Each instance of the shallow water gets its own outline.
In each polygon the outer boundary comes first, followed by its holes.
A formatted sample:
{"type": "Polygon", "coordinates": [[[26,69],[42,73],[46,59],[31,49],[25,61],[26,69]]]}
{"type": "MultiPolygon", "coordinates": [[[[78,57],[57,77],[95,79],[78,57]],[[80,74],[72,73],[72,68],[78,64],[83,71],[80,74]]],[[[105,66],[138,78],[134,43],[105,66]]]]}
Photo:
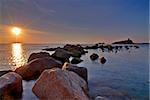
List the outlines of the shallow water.
{"type": "MultiPolygon", "coordinates": [[[[149,63],[148,56],[149,46],[147,45],[140,45],[140,48],[138,49],[133,48],[128,50],[123,49],[116,53],[114,52],[101,52],[99,49],[95,50],[88,50],[89,52],[88,54],[84,55],[81,57],[84,61],[82,63],[78,64],[78,66],[82,66],[87,68],[88,70],[88,79],[89,83],[90,93],[93,97],[101,95],[102,96],[107,96],[111,94],[113,94],[113,98],[117,96],[118,98],[119,96],[121,100],[127,98],[137,100],[148,100],[149,94],[149,63]],[[104,56],[107,60],[107,61],[104,65],[100,64],[99,60],[94,61],[91,61],[89,57],[92,53],[98,53],[100,57],[104,56]]],[[[26,63],[27,59],[31,53],[36,52],[42,51],[43,48],[52,47],[62,46],[64,45],[44,44],[37,45],[33,44],[1,44],[0,47],[0,70],[7,70],[9,69],[14,70],[18,67],[26,63]]],[[[35,81],[28,81],[30,82],[23,81],[23,87],[24,90],[22,99],[25,100],[37,99],[35,95],[32,93],[31,89],[35,81]]]]}

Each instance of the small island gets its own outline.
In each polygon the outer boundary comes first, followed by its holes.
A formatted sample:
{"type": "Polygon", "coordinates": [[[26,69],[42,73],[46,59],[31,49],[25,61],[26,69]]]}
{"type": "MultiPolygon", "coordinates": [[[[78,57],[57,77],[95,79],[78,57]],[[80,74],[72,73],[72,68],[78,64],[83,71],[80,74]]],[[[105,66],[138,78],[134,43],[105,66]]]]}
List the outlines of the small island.
{"type": "Polygon", "coordinates": [[[113,44],[134,44],[134,43],[129,37],[127,40],[119,41],[112,43],[113,44]]]}

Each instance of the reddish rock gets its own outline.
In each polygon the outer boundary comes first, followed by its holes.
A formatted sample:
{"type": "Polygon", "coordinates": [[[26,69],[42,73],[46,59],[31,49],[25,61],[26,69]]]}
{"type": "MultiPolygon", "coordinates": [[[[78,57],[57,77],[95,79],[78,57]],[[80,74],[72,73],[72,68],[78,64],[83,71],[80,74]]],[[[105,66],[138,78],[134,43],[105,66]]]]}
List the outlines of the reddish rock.
{"type": "Polygon", "coordinates": [[[81,78],[76,74],[73,72],[65,70],[63,70],[56,68],[57,69],[53,69],[45,70],[41,75],[37,81],[32,89],[33,93],[40,99],[47,100],[89,100],[88,94],[88,90],[87,83],[81,78]]]}
{"type": "Polygon", "coordinates": [[[82,78],[88,83],[88,73],[87,68],[83,67],[80,67],[72,65],[68,63],[65,63],[62,68],[64,70],[66,70],[74,72],[77,74],[82,78]]]}
{"type": "Polygon", "coordinates": [[[29,62],[37,58],[39,58],[50,57],[50,54],[46,52],[40,52],[36,53],[33,53],[29,56],[28,61],[29,62]]]}
{"type": "Polygon", "coordinates": [[[1,76],[7,73],[12,72],[12,70],[3,70],[5,71],[0,71],[0,76],[1,76]]]}
{"type": "Polygon", "coordinates": [[[16,69],[15,72],[19,74],[23,77],[24,80],[29,80],[38,78],[42,72],[46,69],[49,69],[57,67],[55,68],[61,68],[62,66],[61,62],[58,61],[50,57],[45,57],[47,58],[38,58],[31,61],[27,64],[23,66],[16,69]]]}
{"type": "Polygon", "coordinates": [[[22,78],[19,74],[12,72],[10,72],[0,77],[0,100],[13,100],[21,97],[23,89],[22,86],[22,78]]]}

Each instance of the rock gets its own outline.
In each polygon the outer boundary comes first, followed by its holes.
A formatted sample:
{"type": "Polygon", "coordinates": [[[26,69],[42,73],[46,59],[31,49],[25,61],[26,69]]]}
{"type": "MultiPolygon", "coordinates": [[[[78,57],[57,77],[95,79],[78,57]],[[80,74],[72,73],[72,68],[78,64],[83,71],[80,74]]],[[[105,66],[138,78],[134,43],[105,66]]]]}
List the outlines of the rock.
{"type": "Polygon", "coordinates": [[[41,75],[37,81],[36,82],[32,89],[33,93],[40,99],[47,100],[89,100],[88,93],[88,88],[86,82],[76,74],[73,72],[65,70],[62,70],[57,68],[55,69],[45,70],[41,75]]]}
{"type": "Polygon", "coordinates": [[[113,49],[114,47],[110,45],[107,45],[104,47],[108,49],[108,51],[113,51],[113,49]]]}
{"type": "Polygon", "coordinates": [[[54,67],[60,68],[62,67],[62,63],[50,57],[47,57],[43,58],[38,58],[31,61],[25,65],[16,69],[15,72],[19,74],[23,77],[24,80],[30,80],[38,78],[42,72],[46,69],[56,68],[54,67]]]}
{"type": "Polygon", "coordinates": [[[140,47],[138,46],[133,46],[137,49],[140,47]]]}
{"type": "Polygon", "coordinates": [[[84,54],[88,52],[83,50],[85,49],[80,45],[72,45],[68,44],[64,46],[64,49],[72,53],[72,55],[70,56],[75,57],[82,57],[80,56],[84,54]]]}
{"type": "Polygon", "coordinates": [[[37,53],[33,53],[29,56],[28,61],[29,63],[32,59],[33,60],[37,58],[50,57],[50,54],[46,52],[39,52],[37,53]]]}
{"type": "Polygon", "coordinates": [[[125,40],[112,43],[113,44],[134,44],[134,42],[128,38],[128,40],[125,40]]]}
{"type": "Polygon", "coordinates": [[[0,76],[1,76],[9,72],[13,72],[10,70],[3,70],[5,71],[0,71],[0,76]]]}
{"type": "Polygon", "coordinates": [[[103,53],[104,51],[105,50],[103,45],[100,45],[99,47],[102,51],[103,53]]]}
{"type": "Polygon", "coordinates": [[[75,57],[77,58],[73,58],[71,61],[72,64],[78,64],[83,61],[82,59],[75,57]]]}
{"type": "Polygon", "coordinates": [[[125,50],[129,50],[129,47],[127,46],[123,46],[127,49],[125,50]]]}
{"type": "Polygon", "coordinates": [[[62,62],[62,63],[69,62],[70,62],[69,59],[71,57],[72,53],[60,48],[56,50],[51,56],[52,57],[62,62]]]}
{"type": "Polygon", "coordinates": [[[104,64],[106,63],[106,60],[103,56],[100,60],[101,63],[104,64]]]}
{"type": "Polygon", "coordinates": [[[0,100],[13,100],[21,97],[23,89],[22,86],[22,78],[19,74],[12,72],[10,72],[0,77],[0,100]]]}
{"type": "Polygon", "coordinates": [[[96,44],[91,46],[87,46],[83,49],[98,49],[100,47],[98,45],[100,44],[96,44]]]}
{"type": "Polygon", "coordinates": [[[98,59],[99,56],[95,53],[94,53],[90,56],[91,60],[95,60],[98,59]]]}
{"type": "Polygon", "coordinates": [[[88,83],[88,73],[87,68],[83,67],[79,67],[72,65],[68,63],[64,63],[63,67],[61,68],[64,70],[72,71],[76,73],[77,74],[82,78],[88,83]]]}
{"type": "Polygon", "coordinates": [[[55,48],[45,48],[41,50],[51,51],[54,51],[58,49],[59,47],[55,48]]]}

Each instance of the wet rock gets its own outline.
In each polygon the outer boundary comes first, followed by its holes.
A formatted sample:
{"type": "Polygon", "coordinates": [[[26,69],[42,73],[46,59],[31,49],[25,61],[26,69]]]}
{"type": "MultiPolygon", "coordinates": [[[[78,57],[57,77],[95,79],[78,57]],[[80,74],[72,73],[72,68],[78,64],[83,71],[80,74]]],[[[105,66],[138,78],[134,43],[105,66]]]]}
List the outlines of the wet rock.
{"type": "Polygon", "coordinates": [[[102,51],[103,53],[104,51],[104,47],[105,46],[101,45],[99,47],[102,51]]]}
{"type": "Polygon", "coordinates": [[[73,58],[71,61],[72,64],[78,64],[82,62],[83,60],[79,58],[75,57],[77,58],[73,58]]]}
{"type": "Polygon", "coordinates": [[[86,82],[76,74],[73,72],[65,70],[62,70],[57,68],[55,69],[45,70],[41,75],[37,81],[32,89],[33,93],[40,99],[51,100],[89,100],[88,93],[88,88],[86,82]]]}
{"type": "Polygon", "coordinates": [[[107,63],[106,62],[106,60],[103,56],[101,59],[100,57],[100,62],[103,64],[107,63]]]}
{"type": "Polygon", "coordinates": [[[22,86],[22,78],[19,74],[12,72],[10,72],[0,77],[0,100],[14,100],[21,97],[23,89],[22,86]]]}
{"type": "Polygon", "coordinates": [[[68,44],[64,46],[64,49],[67,51],[71,52],[73,54],[70,56],[75,57],[82,57],[80,56],[84,54],[88,52],[83,50],[85,49],[80,45],[72,45],[68,44]]]}
{"type": "Polygon", "coordinates": [[[124,47],[122,46],[117,46],[121,49],[124,47]]]}
{"type": "Polygon", "coordinates": [[[63,67],[61,68],[64,70],[72,71],[76,73],[77,74],[82,78],[88,83],[88,73],[87,68],[83,67],[80,67],[72,65],[68,63],[64,63],[63,67]]]}
{"type": "Polygon", "coordinates": [[[133,46],[137,49],[140,47],[138,46],[133,46]]]}
{"type": "Polygon", "coordinates": [[[99,58],[99,56],[95,53],[94,53],[90,56],[91,60],[95,60],[99,58]]]}
{"type": "Polygon", "coordinates": [[[98,44],[96,44],[92,46],[87,46],[83,49],[98,49],[99,48],[98,44]]]}
{"type": "Polygon", "coordinates": [[[113,46],[109,45],[108,45],[104,47],[108,49],[108,51],[113,51],[113,46]]]}
{"type": "Polygon", "coordinates": [[[56,50],[51,56],[52,57],[62,62],[62,63],[69,62],[70,62],[69,59],[71,57],[72,53],[60,48],[56,50]]]}
{"type": "Polygon", "coordinates": [[[115,46],[115,50],[118,50],[119,48],[119,46],[115,46]]]}
{"type": "Polygon", "coordinates": [[[20,74],[23,78],[25,80],[30,80],[38,78],[42,72],[46,69],[56,68],[54,67],[59,68],[60,68],[62,67],[62,63],[50,57],[46,57],[44,58],[38,58],[31,61],[25,65],[20,67],[15,70],[16,73],[20,74]]]}
{"type": "Polygon", "coordinates": [[[28,61],[29,63],[32,59],[33,60],[37,58],[50,57],[50,54],[46,52],[39,52],[37,53],[33,53],[29,56],[28,61]]]}
{"type": "Polygon", "coordinates": [[[0,71],[0,76],[1,76],[9,72],[12,72],[12,70],[3,70],[5,71],[0,71]]]}
{"type": "Polygon", "coordinates": [[[127,46],[125,46],[126,50],[129,50],[129,47],[127,46]]]}
{"type": "Polygon", "coordinates": [[[54,51],[58,49],[60,47],[56,48],[46,48],[41,50],[51,51],[54,51]]]}

